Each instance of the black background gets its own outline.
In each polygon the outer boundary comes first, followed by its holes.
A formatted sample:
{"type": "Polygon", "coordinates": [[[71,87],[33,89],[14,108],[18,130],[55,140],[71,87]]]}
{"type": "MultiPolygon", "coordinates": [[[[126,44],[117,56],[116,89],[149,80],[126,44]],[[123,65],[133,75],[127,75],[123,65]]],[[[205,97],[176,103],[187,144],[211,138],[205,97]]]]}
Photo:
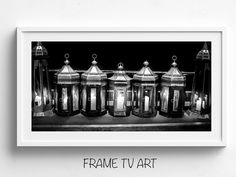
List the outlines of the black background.
{"type": "MultiPolygon", "coordinates": [[[[98,57],[97,58],[98,65],[100,69],[111,70],[116,70],[118,62],[123,62],[126,70],[131,70],[135,71],[140,70],[143,65],[143,61],[147,60],[151,69],[155,71],[167,71],[170,69],[172,61],[172,56],[175,55],[179,58],[177,60],[178,68],[182,71],[194,71],[194,61],[198,52],[202,49],[205,41],[201,42],[182,42],[149,42],[119,42],[115,41],[113,42],[42,42],[42,45],[47,49],[49,57],[48,59],[49,69],[60,69],[64,64],[64,54],[69,52],[70,56],[69,60],[72,68],[79,70],[87,70],[91,66],[92,58],[92,54],[96,53],[98,57]]],[[[209,50],[211,49],[211,42],[207,42],[209,50]]],[[[36,42],[32,42],[32,47],[36,46],[36,42]]]]}

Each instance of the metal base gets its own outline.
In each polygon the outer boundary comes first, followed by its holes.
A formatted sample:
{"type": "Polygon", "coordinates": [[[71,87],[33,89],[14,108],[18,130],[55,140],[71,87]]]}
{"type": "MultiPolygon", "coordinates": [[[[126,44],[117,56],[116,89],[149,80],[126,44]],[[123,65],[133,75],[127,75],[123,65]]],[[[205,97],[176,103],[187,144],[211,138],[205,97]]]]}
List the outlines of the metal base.
{"type": "Polygon", "coordinates": [[[87,111],[81,110],[81,114],[85,115],[83,116],[94,117],[101,116],[106,114],[107,112],[107,110],[106,110],[99,112],[95,111],[97,112],[89,111],[87,111]]]}
{"type": "Polygon", "coordinates": [[[117,112],[111,111],[109,111],[109,114],[115,117],[126,117],[130,116],[130,111],[121,111],[119,112],[115,111],[117,112]]]}
{"type": "Polygon", "coordinates": [[[80,113],[80,112],[78,109],[77,111],[67,112],[59,111],[55,111],[56,114],[60,116],[72,116],[80,113]]]}
{"type": "Polygon", "coordinates": [[[132,111],[132,114],[138,117],[145,118],[151,118],[156,116],[157,115],[157,111],[156,111],[153,113],[143,113],[132,111]]]}
{"type": "Polygon", "coordinates": [[[203,110],[199,111],[195,109],[192,108],[191,111],[194,113],[204,116],[205,115],[209,115],[211,111],[207,110],[203,110]]]}
{"type": "Polygon", "coordinates": [[[159,114],[165,117],[170,118],[182,118],[184,113],[183,112],[181,113],[168,113],[160,111],[159,110],[159,114]]]}

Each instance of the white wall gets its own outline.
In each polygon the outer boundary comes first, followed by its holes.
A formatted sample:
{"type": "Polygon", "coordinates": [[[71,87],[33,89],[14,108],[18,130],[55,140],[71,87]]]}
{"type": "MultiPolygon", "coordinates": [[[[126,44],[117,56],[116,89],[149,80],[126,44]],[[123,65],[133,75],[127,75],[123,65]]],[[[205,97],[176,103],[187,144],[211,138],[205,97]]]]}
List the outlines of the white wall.
{"type": "Polygon", "coordinates": [[[236,57],[235,53],[236,43],[236,4],[234,0],[226,0],[222,1],[210,0],[140,0],[96,0],[42,0],[38,1],[26,0],[1,0],[0,9],[0,94],[1,101],[0,102],[1,118],[0,129],[0,176],[9,177],[66,177],[77,177],[82,176],[87,177],[96,176],[100,177],[117,176],[134,176],[138,177],[145,176],[155,177],[160,176],[165,177],[169,177],[173,176],[178,177],[208,177],[212,176],[217,177],[236,177],[236,132],[235,103],[236,97],[235,92],[236,84],[235,80],[236,72],[236,57]],[[15,30],[17,26],[83,26],[136,27],[141,26],[154,27],[165,26],[163,27],[174,26],[182,27],[187,26],[225,26],[228,28],[227,35],[227,57],[225,62],[227,70],[225,74],[228,76],[226,81],[227,87],[227,118],[227,148],[221,148],[127,148],[53,148],[16,148],[16,32],[15,30]],[[132,170],[128,169],[110,170],[86,170],[82,169],[82,157],[93,157],[149,157],[154,156],[158,158],[157,168],[150,170],[132,170]]]}

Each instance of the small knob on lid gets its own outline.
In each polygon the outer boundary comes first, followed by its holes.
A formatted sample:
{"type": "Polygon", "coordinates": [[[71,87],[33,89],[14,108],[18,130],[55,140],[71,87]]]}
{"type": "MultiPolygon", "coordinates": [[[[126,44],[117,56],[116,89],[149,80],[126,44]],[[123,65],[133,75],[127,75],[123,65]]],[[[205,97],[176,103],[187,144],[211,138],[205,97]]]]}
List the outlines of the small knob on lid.
{"type": "Polygon", "coordinates": [[[97,59],[97,54],[93,53],[95,54],[92,54],[92,58],[93,58],[92,64],[95,65],[97,64],[96,57],[97,59]]]}
{"type": "Polygon", "coordinates": [[[40,41],[38,41],[37,44],[37,46],[41,46],[42,45],[40,41]]]}
{"type": "Polygon", "coordinates": [[[177,60],[177,56],[175,55],[173,55],[172,58],[173,61],[172,66],[175,67],[177,66],[177,63],[175,61],[177,60]]]}
{"type": "Polygon", "coordinates": [[[121,62],[119,63],[118,64],[118,68],[119,70],[123,70],[124,66],[122,62],[121,62]]]}
{"type": "Polygon", "coordinates": [[[67,65],[70,63],[68,59],[70,56],[67,52],[64,56],[66,60],[63,62],[67,65]]]}
{"type": "Polygon", "coordinates": [[[42,44],[39,40],[37,43],[36,50],[42,50],[42,44]]]}
{"type": "Polygon", "coordinates": [[[149,63],[147,60],[143,63],[146,68],[149,64],[149,63]]]}
{"type": "Polygon", "coordinates": [[[208,50],[207,42],[205,42],[203,48],[203,50],[208,50]]]}

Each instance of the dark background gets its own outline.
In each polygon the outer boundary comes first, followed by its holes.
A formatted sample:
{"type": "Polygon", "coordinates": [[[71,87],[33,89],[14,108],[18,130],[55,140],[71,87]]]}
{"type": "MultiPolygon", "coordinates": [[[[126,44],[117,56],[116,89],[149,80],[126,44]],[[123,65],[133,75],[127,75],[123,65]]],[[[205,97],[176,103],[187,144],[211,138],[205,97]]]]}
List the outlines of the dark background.
{"type": "MultiPolygon", "coordinates": [[[[98,57],[97,58],[98,65],[100,69],[111,70],[116,70],[118,62],[123,62],[126,70],[132,70],[136,71],[141,69],[145,60],[148,60],[151,69],[155,71],[166,71],[170,69],[172,61],[172,56],[175,55],[179,58],[177,60],[178,68],[182,71],[187,71],[189,72],[194,71],[194,61],[198,52],[202,49],[205,41],[201,42],[142,42],[113,42],[42,42],[42,45],[47,49],[49,57],[48,61],[49,69],[60,69],[64,64],[64,54],[69,52],[70,56],[69,61],[73,69],[82,70],[86,70],[90,67],[92,60],[91,54],[96,53],[98,57]]],[[[211,48],[211,43],[207,42],[209,49],[211,48]]],[[[32,42],[32,47],[36,45],[36,42],[32,42]]]]}

